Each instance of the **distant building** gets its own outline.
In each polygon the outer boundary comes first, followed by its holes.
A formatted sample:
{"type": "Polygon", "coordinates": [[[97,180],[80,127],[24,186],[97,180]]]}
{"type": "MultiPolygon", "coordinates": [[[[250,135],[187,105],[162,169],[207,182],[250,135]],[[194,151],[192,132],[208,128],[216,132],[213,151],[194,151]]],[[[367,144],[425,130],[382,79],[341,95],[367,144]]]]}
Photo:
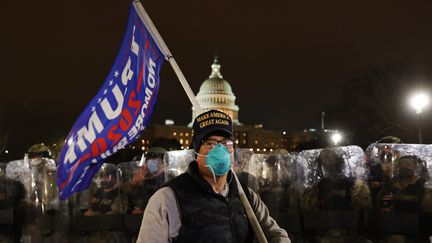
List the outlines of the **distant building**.
{"type": "MultiPolygon", "coordinates": [[[[291,143],[291,136],[284,131],[270,130],[264,129],[262,125],[245,125],[240,122],[239,117],[239,108],[235,103],[236,98],[229,83],[224,80],[220,70],[221,66],[216,56],[211,67],[211,73],[208,79],[203,82],[196,96],[196,98],[203,111],[214,109],[219,110],[227,114],[232,118],[235,132],[235,142],[239,148],[250,148],[259,153],[266,153],[278,148],[283,148],[290,149],[291,143]]],[[[168,120],[163,124],[151,124],[145,129],[137,142],[129,148],[138,149],[145,151],[154,144],[156,140],[163,138],[169,141],[177,140],[182,149],[186,149],[191,148],[192,139],[191,134],[191,130],[192,122],[184,126],[174,124],[173,120],[168,120]]],[[[192,121],[199,113],[192,106],[192,121]]]]}
{"type": "Polygon", "coordinates": [[[337,130],[323,129],[325,130],[317,129],[304,129],[304,130],[291,133],[290,140],[289,151],[298,151],[311,149],[322,148],[326,147],[339,145],[343,143],[341,135],[337,130]]]}

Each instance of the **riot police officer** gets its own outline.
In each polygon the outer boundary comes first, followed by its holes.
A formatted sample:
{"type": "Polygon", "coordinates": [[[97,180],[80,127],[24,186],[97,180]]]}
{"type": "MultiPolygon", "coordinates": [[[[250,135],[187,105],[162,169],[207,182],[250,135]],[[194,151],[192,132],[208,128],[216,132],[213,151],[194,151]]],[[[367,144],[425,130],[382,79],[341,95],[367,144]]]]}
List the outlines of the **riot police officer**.
{"type": "MultiPolygon", "coordinates": [[[[301,205],[304,210],[316,210],[328,212],[336,210],[352,210],[372,207],[371,195],[369,189],[364,181],[360,180],[355,180],[350,174],[342,155],[338,153],[335,149],[328,148],[321,151],[318,158],[318,168],[323,177],[306,190],[302,197],[301,205]]],[[[345,242],[355,240],[360,240],[360,237],[353,232],[349,232],[344,229],[339,229],[327,228],[327,230],[317,230],[316,235],[310,240],[321,242],[345,242]]]]}
{"type": "Polygon", "coordinates": [[[117,169],[114,165],[110,164],[104,164],[100,171],[99,175],[95,178],[96,182],[92,186],[90,189],[90,200],[89,207],[82,213],[86,216],[90,216],[108,214],[114,214],[122,212],[122,205],[117,177],[117,169]]]}
{"type": "Polygon", "coordinates": [[[263,201],[267,206],[271,216],[278,222],[282,222],[282,216],[288,209],[289,195],[288,191],[290,186],[289,178],[286,173],[288,151],[284,149],[277,149],[269,154],[264,164],[264,172],[265,178],[260,178],[261,182],[261,186],[258,192],[263,201]]]}
{"type": "Polygon", "coordinates": [[[25,190],[23,185],[19,181],[13,180],[7,177],[6,170],[6,163],[0,163],[0,242],[12,242],[16,239],[19,239],[21,232],[21,223],[17,216],[16,218],[17,212],[14,216],[14,212],[19,210],[18,206],[20,205],[25,194],[25,190]]]}
{"type": "Polygon", "coordinates": [[[163,158],[166,151],[163,147],[151,147],[147,153],[143,154],[140,164],[134,174],[132,178],[126,185],[127,194],[128,202],[128,213],[133,214],[143,214],[148,201],[153,194],[158,190],[165,181],[164,170],[164,165],[163,158]]]}
{"type": "Polygon", "coordinates": [[[234,156],[235,157],[235,161],[232,168],[233,170],[236,174],[239,181],[242,185],[246,185],[251,189],[256,192],[259,190],[259,185],[258,180],[254,175],[250,173],[249,169],[250,163],[252,160],[253,153],[254,152],[249,149],[243,148],[236,148],[234,156]]]}
{"type": "Polygon", "coordinates": [[[95,243],[109,242],[112,243],[122,243],[126,242],[126,238],[123,232],[121,232],[121,215],[126,210],[120,192],[120,183],[118,179],[117,168],[114,164],[104,163],[93,179],[92,184],[89,190],[88,202],[83,202],[82,208],[84,208],[83,213],[84,217],[77,217],[80,222],[75,221],[76,224],[83,223],[83,226],[75,225],[76,228],[83,231],[79,240],[84,242],[95,243]],[[85,221],[98,225],[87,225],[85,221]]]}
{"type": "MultiPolygon", "coordinates": [[[[378,212],[397,213],[402,213],[415,214],[419,215],[423,213],[432,213],[432,193],[430,189],[426,191],[425,184],[428,178],[425,161],[414,155],[407,155],[396,159],[393,164],[392,170],[393,172],[392,181],[384,185],[378,196],[378,212]]],[[[410,235],[398,234],[393,234],[380,236],[384,242],[415,242],[420,240],[418,235],[410,235]]]]}
{"type": "Polygon", "coordinates": [[[56,165],[54,161],[51,157],[50,148],[46,145],[42,143],[31,145],[25,156],[24,161],[27,165],[29,169],[29,183],[26,187],[27,191],[26,196],[26,200],[25,221],[23,229],[23,233],[22,242],[59,242],[61,237],[60,235],[63,228],[59,228],[60,224],[55,224],[55,218],[54,217],[58,215],[60,207],[60,201],[57,188],[55,181],[56,169],[56,165]]]}
{"type": "Polygon", "coordinates": [[[377,201],[377,195],[381,190],[383,185],[389,183],[393,175],[393,165],[394,161],[398,156],[398,152],[394,150],[391,146],[387,145],[383,145],[385,146],[379,148],[378,156],[374,158],[370,158],[370,160],[368,164],[369,168],[369,183],[374,205],[377,201]]]}

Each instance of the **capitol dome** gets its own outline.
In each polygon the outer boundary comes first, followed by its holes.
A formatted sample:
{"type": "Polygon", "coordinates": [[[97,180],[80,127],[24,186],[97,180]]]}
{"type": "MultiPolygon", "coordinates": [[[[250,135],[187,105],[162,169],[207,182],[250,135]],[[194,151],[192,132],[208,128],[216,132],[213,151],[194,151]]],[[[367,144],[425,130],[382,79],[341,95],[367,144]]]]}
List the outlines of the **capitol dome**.
{"type": "MultiPolygon", "coordinates": [[[[235,103],[236,98],[229,83],[224,79],[220,71],[221,66],[218,61],[216,56],[213,63],[211,66],[212,71],[208,79],[205,80],[200,87],[198,94],[197,93],[196,98],[203,112],[214,109],[224,112],[232,118],[233,124],[237,125],[241,125],[238,118],[239,107],[235,103]]],[[[192,122],[195,117],[199,115],[196,110],[192,106],[192,122]]]]}

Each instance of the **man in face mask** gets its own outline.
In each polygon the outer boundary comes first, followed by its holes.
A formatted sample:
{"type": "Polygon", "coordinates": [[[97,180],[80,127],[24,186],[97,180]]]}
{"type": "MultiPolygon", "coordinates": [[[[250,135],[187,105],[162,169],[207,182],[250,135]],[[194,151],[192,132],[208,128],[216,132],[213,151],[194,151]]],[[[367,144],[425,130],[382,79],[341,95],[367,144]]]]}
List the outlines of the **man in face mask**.
{"type": "MultiPolygon", "coordinates": [[[[137,242],[252,242],[254,236],[241,202],[236,181],[231,171],[231,166],[234,160],[234,140],[231,118],[225,113],[215,110],[209,110],[195,118],[192,130],[193,144],[197,159],[189,164],[188,171],[168,182],[166,186],[157,191],[150,199],[146,209],[137,242]]],[[[270,242],[290,242],[286,232],[277,225],[275,221],[271,218],[265,205],[252,190],[245,188],[245,192],[264,232],[270,242]]]]}

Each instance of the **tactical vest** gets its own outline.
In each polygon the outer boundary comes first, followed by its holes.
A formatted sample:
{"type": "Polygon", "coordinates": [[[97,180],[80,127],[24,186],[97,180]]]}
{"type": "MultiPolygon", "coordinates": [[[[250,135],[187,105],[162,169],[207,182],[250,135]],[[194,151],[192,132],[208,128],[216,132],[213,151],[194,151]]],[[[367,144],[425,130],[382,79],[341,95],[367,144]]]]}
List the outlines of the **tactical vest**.
{"type": "Polygon", "coordinates": [[[320,209],[332,210],[351,209],[352,205],[351,204],[351,191],[353,187],[354,182],[350,179],[346,178],[336,179],[325,178],[318,183],[318,200],[320,209]]]}
{"type": "Polygon", "coordinates": [[[97,189],[97,190],[93,196],[90,206],[93,211],[102,213],[106,213],[112,210],[112,206],[115,200],[119,195],[119,193],[117,189],[111,190],[113,191],[106,192],[105,193],[103,189],[97,189]]]}
{"type": "Polygon", "coordinates": [[[145,209],[149,199],[163,184],[165,179],[164,175],[163,173],[153,178],[146,180],[141,183],[137,185],[136,192],[132,195],[128,195],[129,197],[130,207],[137,207],[143,209],[145,209]]]}
{"type": "MultiPolygon", "coordinates": [[[[252,242],[253,233],[244,209],[240,200],[237,185],[234,179],[229,183],[229,193],[227,197],[221,195],[214,192],[211,186],[199,175],[197,162],[191,162],[189,166],[188,171],[165,184],[172,188],[176,197],[177,203],[181,217],[181,222],[182,226],[180,230],[179,235],[173,242],[252,242]]],[[[250,201],[250,195],[248,195],[248,190],[245,191],[250,201]]],[[[228,178],[233,175],[229,172],[228,178]]]]}
{"type": "Polygon", "coordinates": [[[420,179],[415,183],[408,185],[406,188],[402,189],[392,186],[388,189],[384,191],[382,195],[380,205],[380,209],[387,209],[387,211],[401,212],[410,213],[414,213],[419,212],[420,208],[420,203],[424,193],[424,180],[420,179]]]}

